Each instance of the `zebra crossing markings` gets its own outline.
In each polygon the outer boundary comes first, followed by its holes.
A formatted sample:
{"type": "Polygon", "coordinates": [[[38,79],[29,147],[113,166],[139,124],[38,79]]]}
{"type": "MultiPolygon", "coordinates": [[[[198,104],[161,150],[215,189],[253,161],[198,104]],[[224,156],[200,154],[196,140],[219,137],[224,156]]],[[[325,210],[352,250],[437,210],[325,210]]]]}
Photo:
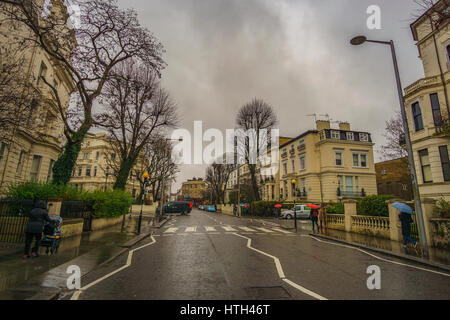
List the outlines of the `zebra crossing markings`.
{"type": "Polygon", "coordinates": [[[176,234],[180,235],[197,234],[220,234],[220,231],[225,231],[226,235],[235,232],[240,232],[243,234],[255,234],[262,235],[266,234],[279,235],[296,235],[292,232],[288,231],[281,228],[277,228],[273,227],[269,229],[270,228],[258,227],[252,226],[252,228],[245,226],[186,226],[182,227],[168,227],[161,235],[171,235],[176,234]],[[179,233],[176,232],[179,231],[179,233]]]}

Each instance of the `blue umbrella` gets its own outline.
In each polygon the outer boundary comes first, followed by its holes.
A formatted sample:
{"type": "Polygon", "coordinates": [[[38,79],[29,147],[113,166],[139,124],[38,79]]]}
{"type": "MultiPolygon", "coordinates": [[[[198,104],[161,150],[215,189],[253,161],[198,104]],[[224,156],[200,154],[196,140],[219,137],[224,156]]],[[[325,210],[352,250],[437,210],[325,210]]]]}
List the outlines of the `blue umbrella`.
{"type": "Polygon", "coordinates": [[[409,214],[411,214],[413,213],[413,209],[409,206],[403,203],[399,202],[396,202],[392,204],[393,207],[397,209],[401,212],[409,214]]]}

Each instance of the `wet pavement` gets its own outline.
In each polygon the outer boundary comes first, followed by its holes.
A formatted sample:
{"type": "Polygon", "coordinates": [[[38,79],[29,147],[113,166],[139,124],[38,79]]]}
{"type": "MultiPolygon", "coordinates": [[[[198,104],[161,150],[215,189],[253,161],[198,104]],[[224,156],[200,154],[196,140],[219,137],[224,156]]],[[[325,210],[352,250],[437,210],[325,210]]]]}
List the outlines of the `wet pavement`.
{"type": "Polygon", "coordinates": [[[275,223],[249,218],[240,218],[195,210],[190,215],[177,217],[171,220],[151,237],[134,247],[135,251],[120,256],[82,277],[81,292],[70,291],[63,299],[77,298],[82,300],[115,299],[270,299],[286,299],[290,300],[317,299],[450,299],[450,274],[438,269],[380,253],[370,254],[330,241],[326,241],[310,235],[310,225],[306,222],[300,222],[298,233],[278,227],[275,223]],[[381,285],[380,290],[370,290],[367,286],[368,277],[367,268],[374,265],[380,267],[381,285]]]}
{"type": "Polygon", "coordinates": [[[328,229],[324,234],[333,238],[363,245],[372,248],[386,250],[394,253],[407,255],[428,261],[450,266],[450,251],[436,248],[428,247],[429,257],[425,257],[422,255],[420,250],[415,250],[413,247],[403,248],[401,243],[387,239],[379,238],[367,235],[344,232],[344,231],[328,229]]]}
{"type": "Polygon", "coordinates": [[[120,233],[121,224],[110,228],[62,239],[58,252],[54,255],[45,255],[45,248],[40,248],[41,257],[37,258],[23,259],[23,244],[16,245],[9,244],[7,245],[3,244],[0,248],[0,299],[9,298],[4,296],[5,290],[12,288],[25,283],[31,279],[42,274],[75,258],[95,250],[95,254],[93,258],[93,263],[98,264],[109,259],[118,247],[134,236],[133,234],[120,233]]]}

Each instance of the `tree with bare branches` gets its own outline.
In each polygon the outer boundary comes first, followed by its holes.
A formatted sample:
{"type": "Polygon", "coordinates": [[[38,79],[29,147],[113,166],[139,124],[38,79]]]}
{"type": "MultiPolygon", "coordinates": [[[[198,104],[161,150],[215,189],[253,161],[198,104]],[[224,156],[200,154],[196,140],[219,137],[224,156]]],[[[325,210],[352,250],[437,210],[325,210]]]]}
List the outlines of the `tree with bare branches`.
{"type": "Polygon", "coordinates": [[[101,99],[102,105],[108,110],[98,115],[98,126],[105,128],[111,139],[112,147],[120,158],[120,165],[116,173],[115,189],[124,189],[131,170],[144,149],[161,130],[175,126],[178,120],[176,106],[166,91],[160,87],[158,77],[152,69],[130,59],[117,65],[105,85],[105,89],[101,99]]]}
{"type": "Polygon", "coordinates": [[[259,192],[257,167],[256,166],[258,156],[267,152],[267,147],[270,140],[270,131],[278,122],[277,117],[272,106],[266,103],[264,100],[255,98],[250,102],[242,106],[238,112],[236,119],[236,123],[238,128],[243,130],[245,137],[243,137],[244,143],[238,143],[238,148],[243,149],[238,151],[244,157],[244,161],[248,166],[250,173],[251,183],[257,202],[261,199],[259,192]]]}
{"type": "Polygon", "coordinates": [[[225,195],[226,187],[228,183],[231,173],[235,170],[236,166],[235,164],[228,164],[222,160],[222,163],[215,162],[210,165],[206,170],[205,179],[208,184],[210,190],[213,194],[217,202],[224,204],[225,202],[225,195]]]}
{"type": "Polygon", "coordinates": [[[139,200],[142,200],[144,183],[143,175],[146,171],[149,175],[148,182],[154,200],[159,199],[162,185],[162,180],[168,181],[176,176],[178,172],[178,166],[172,157],[172,146],[163,135],[159,135],[152,138],[152,140],[144,146],[144,152],[146,159],[146,166],[133,169],[135,175],[140,183],[141,189],[139,200]]]}
{"type": "Polygon", "coordinates": [[[69,180],[84,138],[91,127],[95,124],[94,113],[94,106],[113,70],[116,65],[128,59],[135,59],[140,61],[158,74],[165,65],[161,57],[163,50],[161,43],[146,29],[140,25],[135,11],[130,9],[120,9],[116,0],[92,0],[88,1],[70,0],[70,6],[75,7],[77,23],[68,24],[70,17],[64,4],[69,2],[64,0],[51,1],[51,7],[43,8],[43,1],[18,0],[0,0],[0,13],[5,17],[1,23],[8,23],[19,24],[26,27],[30,31],[31,37],[25,32],[19,43],[25,48],[31,45],[36,45],[43,50],[57,67],[62,69],[73,82],[77,92],[72,99],[79,103],[74,103],[80,110],[81,114],[70,113],[62,103],[57,91],[44,76],[42,80],[52,93],[54,104],[64,125],[64,131],[66,142],[63,152],[56,162],[53,169],[54,182],[60,184],[66,184],[69,180]],[[73,121],[69,115],[75,115],[77,119],[73,121]]]}
{"type": "Polygon", "coordinates": [[[404,139],[404,132],[402,119],[400,111],[397,111],[393,117],[386,122],[385,131],[382,135],[386,138],[386,142],[381,148],[380,153],[384,160],[389,160],[401,158],[408,156],[407,151],[402,145],[405,143],[401,141],[404,139]]]}

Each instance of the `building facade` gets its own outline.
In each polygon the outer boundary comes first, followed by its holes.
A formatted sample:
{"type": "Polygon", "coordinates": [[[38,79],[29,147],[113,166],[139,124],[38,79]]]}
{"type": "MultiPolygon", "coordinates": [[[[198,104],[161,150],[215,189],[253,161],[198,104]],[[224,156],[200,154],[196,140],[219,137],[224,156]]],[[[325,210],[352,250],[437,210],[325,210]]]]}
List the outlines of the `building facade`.
{"type": "MultiPolygon", "coordinates": [[[[62,68],[57,65],[47,53],[38,46],[30,44],[25,51],[20,52],[23,57],[22,72],[27,82],[35,88],[39,99],[33,99],[27,109],[21,111],[25,113],[26,120],[10,129],[8,133],[0,135],[0,194],[4,193],[8,185],[12,183],[20,183],[32,180],[43,182],[51,181],[53,177],[52,169],[61,152],[64,141],[64,127],[59,111],[54,105],[51,89],[45,84],[43,78],[57,90],[62,106],[68,108],[70,97],[75,88],[74,84],[69,74],[62,68]]],[[[0,27],[0,49],[11,48],[14,40],[23,37],[33,37],[30,31],[24,28],[13,28],[4,22],[0,27]]],[[[65,6],[58,6],[64,12],[60,14],[66,14],[65,6]]]]}
{"type": "Polygon", "coordinates": [[[203,200],[208,189],[208,186],[206,181],[205,181],[201,178],[194,178],[186,181],[182,183],[181,191],[181,195],[184,199],[188,200],[194,200],[198,202],[203,200]]]}
{"type": "Polygon", "coordinates": [[[377,186],[377,191],[379,195],[394,195],[401,199],[409,201],[413,200],[413,195],[411,178],[409,169],[408,168],[408,160],[407,156],[402,158],[375,163],[377,186]]]}
{"type": "Polygon", "coordinates": [[[349,123],[340,123],[338,128],[332,129],[329,121],[318,120],[316,124],[316,130],[308,131],[280,146],[279,200],[318,202],[334,202],[349,198],[358,198],[367,195],[377,194],[376,178],[373,151],[373,145],[370,133],[351,130],[349,123]]]}
{"type": "MultiPolygon", "coordinates": [[[[108,137],[104,132],[94,134],[88,133],[83,141],[82,146],[76,164],[72,173],[72,177],[69,184],[73,185],[82,190],[90,191],[99,190],[107,190],[113,188],[115,182],[114,171],[119,167],[119,155],[115,154],[108,137]]],[[[130,192],[135,199],[140,193],[140,183],[133,171],[143,172],[146,166],[145,157],[140,157],[137,162],[131,173],[126,185],[126,190],[130,192]]]]}
{"type": "Polygon", "coordinates": [[[450,201],[450,168],[449,157],[450,147],[449,124],[449,99],[448,95],[450,76],[450,50],[449,9],[445,1],[441,0],[411,25],[412,34],[415,41],[423,64],[425,77],[415,82],[404,89],[405,108],[408,122],[417,176],[421,197],[435,198],[442,197],[450,201]]]}

